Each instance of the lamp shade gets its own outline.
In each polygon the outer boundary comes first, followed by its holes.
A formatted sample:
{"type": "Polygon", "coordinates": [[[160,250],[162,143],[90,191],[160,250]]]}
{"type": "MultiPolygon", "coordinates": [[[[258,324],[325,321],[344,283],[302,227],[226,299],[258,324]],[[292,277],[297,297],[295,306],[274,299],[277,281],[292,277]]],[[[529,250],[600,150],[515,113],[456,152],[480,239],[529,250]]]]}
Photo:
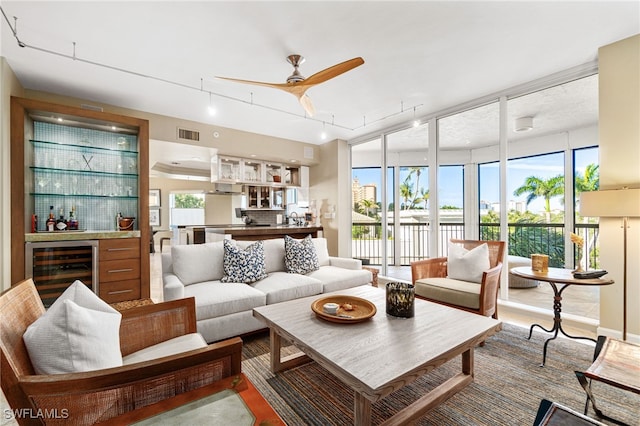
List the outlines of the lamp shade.
{"type": "Polygon", "coordinates": [[[580,195],[580,204],[579,208],[580,214],[584,217],[640,217],[640,189],[620,189],[618,190],[604,190],[588,192],[582,192],[580,195]]]}

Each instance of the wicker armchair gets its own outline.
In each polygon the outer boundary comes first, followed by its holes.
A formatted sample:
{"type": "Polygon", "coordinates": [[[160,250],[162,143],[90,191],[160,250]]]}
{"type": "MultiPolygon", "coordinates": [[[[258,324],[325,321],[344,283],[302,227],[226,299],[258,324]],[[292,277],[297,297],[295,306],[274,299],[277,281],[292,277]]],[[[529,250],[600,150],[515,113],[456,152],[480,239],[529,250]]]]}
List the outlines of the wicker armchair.
{"type": "Polygon", "coordinates": [[[428,282],[430,278],[446,278],[448,274],[447,269],[447,257],[434,258],[411,262],[412,281],[415,287],[416,297],[483,315],[498,319],[497,297],[504,254],[505,243],[500,241],[456,240],[452,239],[451,243],[462,245],[465,249],[470,250],[482,244],[487,243],[489,249],[490,269],[484,272],[481,283],[469,286],[470,294],[464,287],[464,283],[456,282],[451,283],[450,291],[448,294],[447,282],[441,280],[437,285],[432,287],[428,282]],[[469,303],[451,303],[455,300],[466,299],[469,303]],[[466,297],[459,297],[464,292],[466,297]]]}
{"type": "MultiPolygon", "coordinates": [[[[68,424],[81,425],[98,423],[133,410],[209,384],[226,377],[240,374],[242,343],[241,338],[234,338],[198,349],[149,361],[96,371],[53,375],[36,375],[22,337],[27,327],[46,311],[31,279],[9,289],[0,295],[0,312],[1,386],[12,410],[22,410],[23,416],[16,419],[19,424],[68,424]],[[45,414],[38,418],[37,413],[45,414]]],[[[120,331],[121,351],[124,356],[143,348],[189,333],[196,332],[194,298],[189,298],[135,308],[123,311],[120,331]]]]}

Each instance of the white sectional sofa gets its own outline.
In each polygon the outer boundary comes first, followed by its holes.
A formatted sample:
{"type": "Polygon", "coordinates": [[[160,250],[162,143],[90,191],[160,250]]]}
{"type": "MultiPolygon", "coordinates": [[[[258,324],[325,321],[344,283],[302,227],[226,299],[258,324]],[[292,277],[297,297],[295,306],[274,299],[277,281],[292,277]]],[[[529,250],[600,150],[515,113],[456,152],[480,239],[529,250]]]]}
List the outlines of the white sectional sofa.
{"type": "MultiPolygon", "coordinates": [[[[265,324],[252,316],[252,308],[260,306],[335,291],[371,283],[372,273],[362,269],[361,261],[356,259],[332,257],[328,254],[326,238],[312,238],[318,260],[319,268],[304,275],[287,272],[285,264],[285,244],[283,238],[263,240],[266,277],[250,284],[227,282],[220,282],[225,273],[223,264],[224,256],[223,241],[193,245],[179,245],[171,248],[171,253],[162,253],[163,293],[165,301],[195,296],[197,327],[198,331],[208,343],[265,328],[265,324]]],[[[244,249],[254,242],[248,241],[230,241],[240,249],[244,249]]]]}

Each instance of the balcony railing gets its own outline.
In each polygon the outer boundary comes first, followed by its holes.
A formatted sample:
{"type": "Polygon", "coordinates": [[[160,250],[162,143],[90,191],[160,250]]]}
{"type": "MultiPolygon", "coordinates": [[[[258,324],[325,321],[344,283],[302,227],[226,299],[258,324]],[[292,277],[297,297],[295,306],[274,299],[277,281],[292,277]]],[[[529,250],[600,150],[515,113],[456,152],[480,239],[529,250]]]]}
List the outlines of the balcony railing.
{"type": "MultiPolygon", "coordinates": [[[[354,258],[366,259],[373,265],[382,265],[382,240],[387,243],[388,265],[408,265],[415,260],[446,255],[448,241],[453,238],[464,239],[464,223],[440,223],[438,227],[440,245],[438,253],[431,255],[429,247],[429,226],[428,222],[410,223],[400,223],[398,241],[395,245],[395,225],[389,222],[386,236],[383,240],[382,223],[352,223],[352,254],[354,258]],[[396,254],[396,245],[400,250],[396,254]]],[[[549,265],[553,267],[565,267],[564,224],[514,223],[508,225],[509,239],[509,255],[528,257],[534,253],[549,254],[549,265]]],[[[574,232],[584,238],[585,243],[582,262],[583,267],[597,268],[598,251],[597,246],[598,224],[576,224],[574,232]]],[[[500,224],[482,223],[480,227],[481,240],[500,240],[500,224]]],[[[574,267],[577,263],[577,258],[573,264],[566,267],[574,267]]]]}

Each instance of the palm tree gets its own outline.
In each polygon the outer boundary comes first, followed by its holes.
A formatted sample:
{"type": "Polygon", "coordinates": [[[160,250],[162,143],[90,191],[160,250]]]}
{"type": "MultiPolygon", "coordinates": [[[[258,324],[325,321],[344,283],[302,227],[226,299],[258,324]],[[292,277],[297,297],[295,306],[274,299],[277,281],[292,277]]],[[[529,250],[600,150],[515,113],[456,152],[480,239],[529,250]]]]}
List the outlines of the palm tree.
{"type": "Polygon", "coordinates": [[[549,222],[551,213],[550,200],[552,197],[562,195],[564,192],[564,175],[558,175],[545,180],[535,176],[530,176],[525,179],[525,183],[514,191],[514,196],[519,196],[523,194],[528,193],[526,200],[527,207],[533,200],[540,197],[544,198],[545,204],[545,211],[547,218],[547,222],[549,222]]]}
{"type": "Polygon", "coordinates": [[[419,201],[417,200],[418,196],[418,192],[420,189],[419,182],[420,176],[422,172],[422,167],[409,167],[409,173],[406,179],[407,182],[411,177],[414,173],[416,175],[415,186],[415,187],[418,191],[414,194],[413,199],[411,203],[411,207],[414,207],[419,201]]]}
{"type": "Polygon", "coordinates": [[[409,205],[408,201],[413,198],[414,194],[413,190],[413,186],[406,178],[405,181],[399,186],[400,196],[403,198],[404,202],[404,209],[408,209],[409,205]]]}
{"type": "Polygon", "coordinates": [[[364,209],[366,215],[370,217],[370,211],[373,210],[374,214],[378,207],[378,205],[374,200],[368,199],[364,199],[359,202],[360,206],[364,209]]]}
{"type": "Polygon", "coordinates": [[[422,202],[420,203],[424,203],[423,210],[427,210],[429,198],[429,190],[423,187],[419,189],[419,195],[421,195],[413,200],[416,204],[422,202]]]}
{"type": "MultiPolygon", "coordinates": [[[[595,191],[599,189],[599,165],[592,163],[586,166],[584,176],[577,172],[574,180],[575,190],[575,196],[578,197],[580,193],[585,192],[595,191]]],[[[594,247],[595,232],[589,232],[587,229],[585,233],[587,241],[586,243],[586,247],[594,247]]],[[[588,264],[588,258],[590,254],[587,250],[582,250],[582,256],[579,260],[580,264],[588,264]]],[[[583,217],[583,222],[588,224],[588,218],[583,217]]]]}
{"type": "Polygon", "coordinates": [[[586,166],[584,177],[580,173],[576,173],[575,180],[575,190],[576,196],[582,192],[586,192],[595,191],[599,189],[599,165],[598,165],[592,163],[586,166]]]}

